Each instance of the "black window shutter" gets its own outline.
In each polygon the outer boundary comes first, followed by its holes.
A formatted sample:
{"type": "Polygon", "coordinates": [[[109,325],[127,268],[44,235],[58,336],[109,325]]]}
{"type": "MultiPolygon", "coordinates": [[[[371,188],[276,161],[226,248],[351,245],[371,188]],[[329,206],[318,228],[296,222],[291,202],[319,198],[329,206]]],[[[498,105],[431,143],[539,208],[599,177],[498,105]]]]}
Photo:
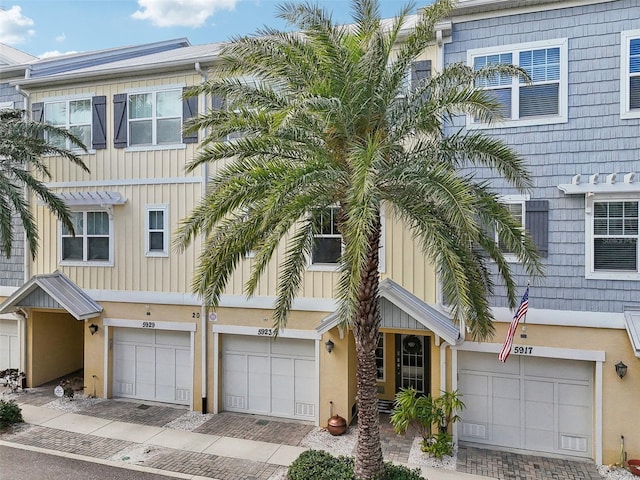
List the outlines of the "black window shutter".
{"type": "Polygon", "coordinates": [[[526,218],[525,216],[526,227],[530,234],[533,241],[536,246],[541,257],[548,258],[548,224],[549,204],[548,200],[532,200],[526,202],[526,218]]]}
{"type": "Polygon", "coordinates": [[[411,63],[411,90],[414,90],[419,84],[422,80],[427,79],[431,77],[431,60],[423,60],[411,63]]]}
{"type": "Polygon", "coordinates": [[[106,96],[96,96],[92,98],[92,148],[97,150],[98,149],[106,149],[106,96]]]}
{"type": "MultiPolygon", "coordinates": [[[[44,122],[44,103],[42,102],[32,103],[32,121],[42,123],[44,122]]],[[[38,131],[37,138],[43,141],[44,137],[44,131],[38,131]]]]}
{"type": "MultiPolygon", "coordinates": [[[[189,98],[183,99],[183,122],[185,122],[191,118],[197,116],[198,112],[198,96],[194,96],[189,98]]],[[[183,143],[198,143],[198,131],[185,135],[183,132],[183,143]]],[[[183,90],[183,96],[187,89],[186,86],[183,90]]]]}
{"type": "Polygon", "coordinates": [[[128,129],[127,106],[128,94],[115,94],[113,99],[114,107],[114,148],[123,148],[127,147],[128,141],[128,129]]]}

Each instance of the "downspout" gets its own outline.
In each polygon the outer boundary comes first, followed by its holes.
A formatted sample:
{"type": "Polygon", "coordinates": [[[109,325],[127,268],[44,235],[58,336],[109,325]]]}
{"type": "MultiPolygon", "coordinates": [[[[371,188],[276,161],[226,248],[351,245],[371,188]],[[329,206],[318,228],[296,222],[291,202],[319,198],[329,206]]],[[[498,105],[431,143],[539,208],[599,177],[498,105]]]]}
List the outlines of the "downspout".
{"type": "MultiPolygon", "coordinates": [[[[202,299],[200,319],[201,317],[201,384],[202,406],[202,414],[207,414],[207,379],[208,375],[207,362],[208,343],[207,320],[207,310],[204,299],[202,299]]],[[[208,178],[208,165],[205,161],[201,166],[202,184],[201,195],[203,199],[206,194],[208,178]]],[[[206,72],[202,70],[200,62],[196,62],[194,67],[196,72],[200,74],[202,83],[207,82],[207,76],[206,72]]],[[[203,93],[201,101],[201,112],[205,112],[207,105],[207,95],[203,93]]],[[[203,242],[206,236],[203,233],[203,242]]],[[[203,131],[203,137],[207,132],[203,131]]],[[[217,390],[217,384],[213,387],[217,390]]],[[[218,353],[214,351],[214,356],[218,353]]],[[[214,411],[216,410],[214,405],[214,411]]]]}
{"type": "MultiPolygon", "coordinates": [[[[30,255],[29,242],[25,233],[23,240],[24,244],[23,269],[23,283],[26,283],[30,278],[30,255]]],[[[24,98],[24,109],[28,116],[30,115],[31,107],[30,95],[22,90],[19,85],[15,85],[16,92],[24,98]]],[[[29,191],[27,186],[25,184],[23,193],[29,210],[31,206],[29,191]]],[[[25,69],[25,78],[30,78],[30,69],[25,69]]]]}

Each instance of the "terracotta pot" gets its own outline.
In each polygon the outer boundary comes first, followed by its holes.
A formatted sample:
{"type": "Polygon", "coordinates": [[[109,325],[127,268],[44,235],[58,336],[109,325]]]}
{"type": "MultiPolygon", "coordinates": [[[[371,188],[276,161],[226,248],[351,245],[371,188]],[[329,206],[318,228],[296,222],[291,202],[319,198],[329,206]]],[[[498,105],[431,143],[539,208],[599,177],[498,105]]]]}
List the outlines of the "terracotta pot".
{"type": "Polygon", "coordinates": [[[346,431],[347,427],[346,420],[342,417],[336,414],[331,417],[327,422],[327,429],[331,435],[337,436],[341,435],[346,431]]]}

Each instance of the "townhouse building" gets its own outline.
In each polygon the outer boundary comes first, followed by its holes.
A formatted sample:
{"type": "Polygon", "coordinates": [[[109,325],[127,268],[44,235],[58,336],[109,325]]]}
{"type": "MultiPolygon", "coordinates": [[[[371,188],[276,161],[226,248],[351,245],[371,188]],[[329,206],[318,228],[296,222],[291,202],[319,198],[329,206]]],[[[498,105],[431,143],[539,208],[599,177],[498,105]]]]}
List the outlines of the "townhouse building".
{"type": "MultiPolygon", "coordinates": [[[[0,44],[0,109],[25,109],[24,97],[8,82],[14,79],[23,78],[26,70],[25,64],[37,59],[26,53],[4,44],[0,44]]],[[[0,249],[0,297],[6,297],[13,293],[25,281],[24,266],[24,247],[24,233],[17,218],[14,224],[15,228],[11,256],[7,257],[5,252],[0,249]]],[[[12,313],[0,315],[0,370],[11,368],[20,368],[21,363],[19,343],[20,331],[19,317],[12,313]]]]}
{"type": "MultiPolygon", "coordinates": [[[[399,388],[411,386],[426,394],[459,389],[467,406],[455,435],[458,441],[495,448],[587,458],[606,463],[617,462],[621,434],[630,453],[640,452],[638,429],[640,304],[638,250],[638,161],[640,12],[633,0],[579,0],[557,1],[463,0],[450,20],[437,25],[436,40],[414,66],[413,79],[423,78],[451,63],[462,62],[477,68],[489,62],[517,63],[530,73],[532,84],[504,78],[480,86],[492,90],[505,105],[505,121],[498,125],[483,125],[462,117],[454,127],[482,129],[505,140],[527,158],[535,186],[525,195],[512,191],[480,169],[473,172],[479,179],[491,181],[535,240],[547,272],[544,279],[530,280],[513,264],[522,292],[531,280],[526,332],[518,330],[512,355],[503,365],[497,358],[511,316],[499,287],[495,298],[496,336],[487,342],[471,342],[451,319],[439,291],[437,274],[400,220],[384,211],[380,287],[382,322],[377,358],[380,400],[392,401],[399,388]],[[615,364],[626,364],[626,375],[620,378],[615,364]]],[[[302,420],[322,426],[333,412],[352,420],[356,414],[355,347],[350,331],[339,328],[334,293],[341,242],[329,211],[325,229],[319,236],[286,329],[274,340],[271,319],[282,247],[253,297],[247,299],[243,289],[253,260],[249,254],[237,269],[216,311],[209,310],[190,292],[200,244],[180,254],[171,248],[171,239],[179,223],[199,201],[215,164],[187,174],[185,168],[206,132],[184,138],[181,124],[197,112],[222,107],[221,99],[202,96],[183,101],[182,89],[205,81],[220,45],[180,45],[161,51],[126,55],[9,82],[25,93],[33,117],[77,130],[92,148],[83,157],[92,173],[53,161],[51,188],[73,208],[77,237],[66,232],[42,205],[32,204],[42,237],[38,258],[28,263],[28,281],[0,305],[0,313],[18,312],[25,318],[22,348],[28,385],[35,386],[83,367],[87,394],[182,404],[201,412],[231,411],[302,420]]]]}
{"type": "Polygon", "coordinates": [[[506,308],[504,291],[495,295],[496,335],[489,343],[465,342],[455,348],[457,371],[452,387],[459,389],[467,406],[457,433],[461,442],[592,458],[597,462],[617,463],[622,435],[630,456],[640,454],[639,422],[640,392],[640,248],[638,225],[640,150],[640,7],[635,0],[595,1],[500,1],[461,0],[452,20],[452,41],[444,46],[445,64],[461,62],[477,69],[487,64],[510,63],[525,68],[532,82],[501,76],[477,86],[488,89],[503,106],[503,121],[489,126],[471,118],[461,118],[456,126],[480,130],[505,141],[525,157],[534,185],[526,195],[508,189],[504,183],[481,170],[474,171],[476,178],[490,182],[538,245],[547,276],[539,280],[528,279],[514,262],[521,292],[531,283],[528,315],[515,336],[512,356],[503,364],[496,359],[513,313],[506,308]]]}

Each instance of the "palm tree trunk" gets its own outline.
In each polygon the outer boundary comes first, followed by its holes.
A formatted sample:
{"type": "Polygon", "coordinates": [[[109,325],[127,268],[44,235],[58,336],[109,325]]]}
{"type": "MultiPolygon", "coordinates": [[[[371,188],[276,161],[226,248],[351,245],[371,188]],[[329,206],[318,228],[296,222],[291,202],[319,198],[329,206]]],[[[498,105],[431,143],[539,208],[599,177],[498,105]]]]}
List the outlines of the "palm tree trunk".
{"type": "Polygon", "coordinates": [[[379,275],[379,259],[378,252],[380,241],[380,223],[379,218],[371,235],[369,245],[369,251],[366,264],[362,274],[358,304],[353,326],[357,357],[358,419],[358,436],[355,465],[355,475],[357,479],[368,480],[378,476],[382,473],[384,465],[380,438],[377,390],[377,373],[375,358],[380,322],[380,317],[378,297],[379,275]]]}

